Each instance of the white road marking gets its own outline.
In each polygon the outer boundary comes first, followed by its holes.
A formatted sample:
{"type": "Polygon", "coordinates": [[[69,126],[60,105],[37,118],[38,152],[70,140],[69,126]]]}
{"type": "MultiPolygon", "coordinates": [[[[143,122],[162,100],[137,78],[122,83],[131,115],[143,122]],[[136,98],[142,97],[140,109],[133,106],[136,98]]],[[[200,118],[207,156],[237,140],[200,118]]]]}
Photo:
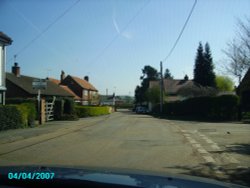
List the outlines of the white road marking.
{"type": "Polygon", "coordinates": [[[192,140],[189,140],[191,144],[196,144],[197,143],[194,139],[190,139],[192,140]]]}
{"type": "Polygon", "coordinates": [[[200,148],[199,150],[198,148],[198,152],[202,154],[208,154],[208,152],[204,149],[200,148]]]}
{"type": "Polygon", "coordinates": [[[212,146],[211,144],[211,148],[215,149],[216,150],[221,150],[221,149],[217,144],[213,144],[212,146]]]}
{"type": "Polygon", "coordinates": [[[201,145],[197,143],[191,145],[196,148],[201,148],[201,145]]]}
{"type": "Polygon", "coordinates": [[[210,144],[214,144],[215,143],[211,140],[207,138],[206,139],[204,138],[205,141],[210,144]]]}
{"type": "Polygon", "coordinates": [[[215,160],[210,156],[202,156],[205,160],[207,163],[215,163],[215,160]]]}

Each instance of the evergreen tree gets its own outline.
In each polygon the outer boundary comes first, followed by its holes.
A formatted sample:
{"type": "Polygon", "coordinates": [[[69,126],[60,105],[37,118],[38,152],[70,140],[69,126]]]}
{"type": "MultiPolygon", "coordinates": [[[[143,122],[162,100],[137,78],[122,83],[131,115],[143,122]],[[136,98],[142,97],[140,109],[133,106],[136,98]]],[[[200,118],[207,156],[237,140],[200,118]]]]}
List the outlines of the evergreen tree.
{"type": "Polygon", "coordinates": [[[195,61],[194,72],[194,80],[197,84],[198,83],[202,85],[205,85],[204,76],[203,77],[204,73],[204,65],[203,48],[202,43],[200,42],[198,47],[195,61]]]}
{"type": "Polygon", "coordinates": [[[204,60],[205,76],[204,74],[205,78],[205,82],[206,86],[215,87],[216,87],[216,83],[215,78],[214,68],[211,52],[210,47],[208,43],[206,43],[205,46],[204,56],[204,60]]]}
{"type": "Polygon", "coordinates": [[[205,50],[204,52],[202,44],[200,41],[197,51],[197,53],[195,61],[194,74],[194,81],[199,84],[203,86],[216,87],[215,76],[213,62],[210,47],[208,43],[205,44],[205,50]]]}
{"type": "Polygon", "coordinates": [[[173,79],[173,76],[171,74],[169,69],[166,69],[164,74],[164,78],[167,79],[173,79]]]}

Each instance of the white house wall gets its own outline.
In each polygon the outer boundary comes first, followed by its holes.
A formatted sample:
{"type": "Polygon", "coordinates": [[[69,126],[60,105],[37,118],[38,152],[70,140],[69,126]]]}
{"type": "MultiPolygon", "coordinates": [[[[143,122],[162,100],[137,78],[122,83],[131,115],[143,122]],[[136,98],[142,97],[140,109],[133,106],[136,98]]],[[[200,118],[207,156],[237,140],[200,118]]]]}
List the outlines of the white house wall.
{"type": "Polygon", "coordinates": [[[0,46],[0,90],[5,90],[5,48],[1,43],[0,46]]]}

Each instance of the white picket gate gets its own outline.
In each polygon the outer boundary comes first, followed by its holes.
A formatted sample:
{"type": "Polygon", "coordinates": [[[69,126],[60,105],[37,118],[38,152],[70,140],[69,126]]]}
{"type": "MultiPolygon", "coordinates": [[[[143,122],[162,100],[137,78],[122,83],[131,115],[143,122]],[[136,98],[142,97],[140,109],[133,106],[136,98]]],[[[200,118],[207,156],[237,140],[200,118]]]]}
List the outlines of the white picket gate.
{"type": "Polygon", "coordinates": [[[45,107],[46,121],[50,121],[54,120],[54,106],[56,98],[57,97],[53,97],[53,98],[52,102],[47,102],[45,103],[45,107]]]}

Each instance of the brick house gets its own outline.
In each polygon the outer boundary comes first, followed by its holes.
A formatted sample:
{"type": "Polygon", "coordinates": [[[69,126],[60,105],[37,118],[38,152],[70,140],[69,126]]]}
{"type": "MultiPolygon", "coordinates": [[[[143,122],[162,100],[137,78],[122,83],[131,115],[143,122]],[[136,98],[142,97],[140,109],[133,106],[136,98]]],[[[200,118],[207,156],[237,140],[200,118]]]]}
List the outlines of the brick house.
{"type": "Polygon", "coordinates": [[[6,48],[4,48],[8,45],[11,45],[12,41],[12,39],[2,32],[0,32],[0,104],[5,104],[6,86],[5,80],[6,76],[5,70],[6,58],[6,48]]]}
{"type": "Polygon", "coordinates": [[[60,81],[52,78],[49,78],[49,79],[54,81],[54,83],[56,83],[65,89],[70,90],[74,96],[75,101],[80,103],[83,105],[95,105],[99,104],[98,90],[89,82],[89,77],[87,76],[84,77],[84,79],[79,78],[74,76],[68,75],[66,76],[64,71],[61,71],[60,81]]]}
{"type": "MultiPolygon", "coordinates": [[[[33,81],[38,78],[22,75],[20,73],[20,68],[16,62],[12,68],[12,72],[10,73],[6,73],[6,87],[7,89],[6,94],[6,98],[33,98],[37,97],[37,93],[38,93],[36,89],[33,89],[32,84],[33,81]]],[[[71,92],[68,92],[53,82],[49,80],[47,80],[47,85],[46,89],[42,90],[41,91],[41,97],[44,98],[61,97],[69,97],[73,98],[74,97],[71,92]]]]}

